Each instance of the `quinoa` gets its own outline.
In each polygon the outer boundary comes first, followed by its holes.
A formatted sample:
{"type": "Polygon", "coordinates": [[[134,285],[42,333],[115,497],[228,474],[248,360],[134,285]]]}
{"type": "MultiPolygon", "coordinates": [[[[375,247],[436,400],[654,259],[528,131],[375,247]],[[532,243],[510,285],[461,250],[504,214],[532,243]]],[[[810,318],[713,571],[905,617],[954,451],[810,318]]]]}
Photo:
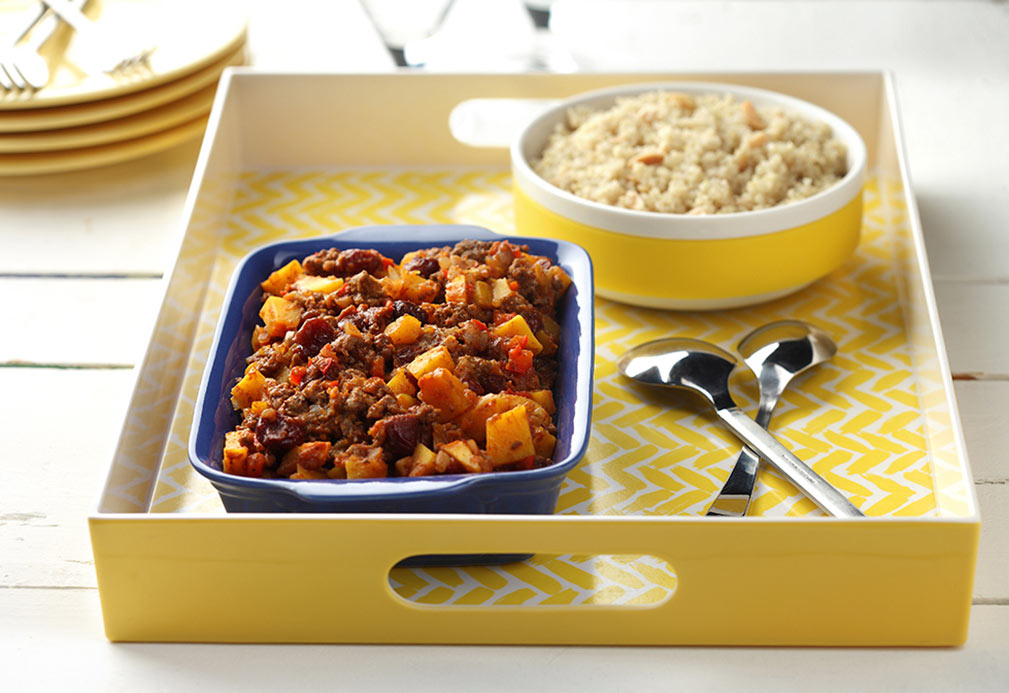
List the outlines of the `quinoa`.
{"type": "Polygon", "coordinates": [[[742,212],[773,207],[807,198],[837,183],[846,173],[846,147],[833,136],[828,124],[806,120],[775,106],[756,107],[749,101],[737,102],[732,95],[706,94],[695,96],[681,93],[656,91],[617,100],[615,106],[601,112],[584,105],[571,108],[552,134],[534,170],[548,182],[575,195],[596,202],[634,210],[693,215],[742,212]]]}

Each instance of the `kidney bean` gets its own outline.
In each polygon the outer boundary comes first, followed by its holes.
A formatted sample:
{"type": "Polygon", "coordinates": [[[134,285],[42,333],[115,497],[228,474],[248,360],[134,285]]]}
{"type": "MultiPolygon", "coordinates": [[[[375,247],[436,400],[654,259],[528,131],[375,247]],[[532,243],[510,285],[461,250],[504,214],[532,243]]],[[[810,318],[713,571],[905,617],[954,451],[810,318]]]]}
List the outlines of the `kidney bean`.
{"type": "Polygon", "coordinates": [[[336,274],[340,276],[353,276],[364,270],[372,275],[380,274],[385,267],[383,256],[377,251],[370,249],[349,249],[341,252],[336,261],[336,274]]]}
{"type": "Polygon", "coordinates": [[[401,414],[388,417],[381,421],[382,429],[378,437],[382,440],[381,446],[389,459],[396,460],[412,454],[417,444],[425,441],[430,442],[431,433],[429,424],[425,424],[417,414],[401,414]]]}
{"type": "Polygon", "coordinates": [[[317,317],[305,321],[294,336],[294,341],[305,349],[307,358],[315,356],[325,345],[333,341],[337,336],[337,332],[325,319],[317,317]]]}
{"type": "Polygon", "coordinates": [[[423,308],[418,304],[399,300],[395,300],[392,305],[392,313],[390,322],[404,315],[410,315],[418,319],[423,323],[427,323],[427,315],[423,308]]]}
{"type": "Polygon", "coordinates": [[[440,264],[435,258],[416,255],[411,258],[408,262],[403,265],[402,269],[405,271],[416,271],[423,277],[428,278],[432,274],[440,270],[440,264]]]}
{"type": "Polygon", "coordinates": [[[275,451],[284,451],[294,447],[304,441],[305,435],[303,424],[298,420],[279,414],[272,420],[261,419],[257,425],[255,435],[258,442],[265,447],[275,451]]]}

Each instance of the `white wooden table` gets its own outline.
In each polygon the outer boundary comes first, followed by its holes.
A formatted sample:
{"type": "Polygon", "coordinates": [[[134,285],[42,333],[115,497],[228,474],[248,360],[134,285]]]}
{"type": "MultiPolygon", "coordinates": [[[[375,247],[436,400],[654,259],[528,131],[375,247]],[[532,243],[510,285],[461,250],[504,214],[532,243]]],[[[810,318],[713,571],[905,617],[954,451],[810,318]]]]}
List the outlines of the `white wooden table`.
{"type": "MultiPolygon", "coordinates": [[[[646,690],[743,688],[768,691],[800,686],[814,690],[1009,690],[1009,444],[1009,319],[1009,188],[1006,171],[1009,142],[1009,4],[1002,2],[779,2],[629,2],[615,14],[603,3],[586,0],[561,28],[583,65],[595,69],[717,70],[892,69],[896,72],[915,196],[919,205],[983,520],[969,642],[961,649],[932,650],[492,647],[270,646],[111,644],[104,639],[86,522],[111,455],[148,329],[160,296],[160,276],[169,269],[184,199],[199,147],[195,143],[133,162],[80,173],[0,180],[0,417],[4,455],[0,465],[0,690],[250,690],[334,688],[361,690],[646,690]]],[[[250,41],[254,63],[265,67],[362,71],[391,69],[391,63],[355,2],[253,3],[250,41]]],[[[451,31],[479,31],[479,18],[499,14],[495,26],[516,26],[514,4],[460,0],[449,19],[451,31]]]]}

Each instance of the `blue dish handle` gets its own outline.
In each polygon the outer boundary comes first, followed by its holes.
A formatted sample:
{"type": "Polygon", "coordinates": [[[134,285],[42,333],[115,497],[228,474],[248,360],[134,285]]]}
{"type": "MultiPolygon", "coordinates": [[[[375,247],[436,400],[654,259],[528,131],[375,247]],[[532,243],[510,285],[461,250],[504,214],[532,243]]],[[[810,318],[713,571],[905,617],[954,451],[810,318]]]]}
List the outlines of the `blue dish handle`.
{"type": "MultiPolygon", "coordinates": [[[[375,501],[400,499],[406,500],[416,496],[429,497],[433,494],[463,492],[481,483],[482,475],[459,476],[451,478],[421,477],[394,480],[384,479],[364,480],[341,482],[340,495],[344,500],[359,497],[375,501]]],[[[327,484],[290,482],[283,485],[284,490],[304,501],[322,503],[333,500],[332,491],[327,484]]]]}
{"type": "Polygon", "coordinates": [[[505,238],[504,234],[499,234],[482,227],[470,225],[436,225],[420,227],[416,225],[400,225],[378,226],[368,226],[351,228],[335,234],[333,238],[341,241],[356,240],[371,242],[375,240],[377,228],[381,230],[381,240],[394,242],[417,241],[427,241],[433,243],[446,243],[445,236],[461,236],[469,239],[494,241],[505,238]]]}

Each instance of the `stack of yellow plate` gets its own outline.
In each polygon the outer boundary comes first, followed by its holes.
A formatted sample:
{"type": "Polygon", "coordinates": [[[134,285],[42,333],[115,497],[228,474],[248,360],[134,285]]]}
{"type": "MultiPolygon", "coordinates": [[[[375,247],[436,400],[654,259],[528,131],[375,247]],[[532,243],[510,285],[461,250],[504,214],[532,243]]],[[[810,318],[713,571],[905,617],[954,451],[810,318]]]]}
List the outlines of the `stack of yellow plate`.
{"type": "MultiPolygon", "coordinates": [[[[62,24],[39,51],[50,66],[50,81],[38,91],[9,91],[0,86],[0,175],[20,175],[74,170],[118,162],[159,151],[203,134],[220,74],[226,67],[243,63],[247,20],[240,2],[195,0],[91,0],[83,11],[95,21],[93,32],[81,35],[62,24]],[[130,37],[123,45],[149,45],[155,48],[144,64],[109,74],[84,70],[84,65],[93,65],[94,41],[112,42],[118,37],[130,37]]],[[[12,41],[40,12],[36,0],[3,0],[0,4],[0,47],[10,46],[12,41]]]]}

